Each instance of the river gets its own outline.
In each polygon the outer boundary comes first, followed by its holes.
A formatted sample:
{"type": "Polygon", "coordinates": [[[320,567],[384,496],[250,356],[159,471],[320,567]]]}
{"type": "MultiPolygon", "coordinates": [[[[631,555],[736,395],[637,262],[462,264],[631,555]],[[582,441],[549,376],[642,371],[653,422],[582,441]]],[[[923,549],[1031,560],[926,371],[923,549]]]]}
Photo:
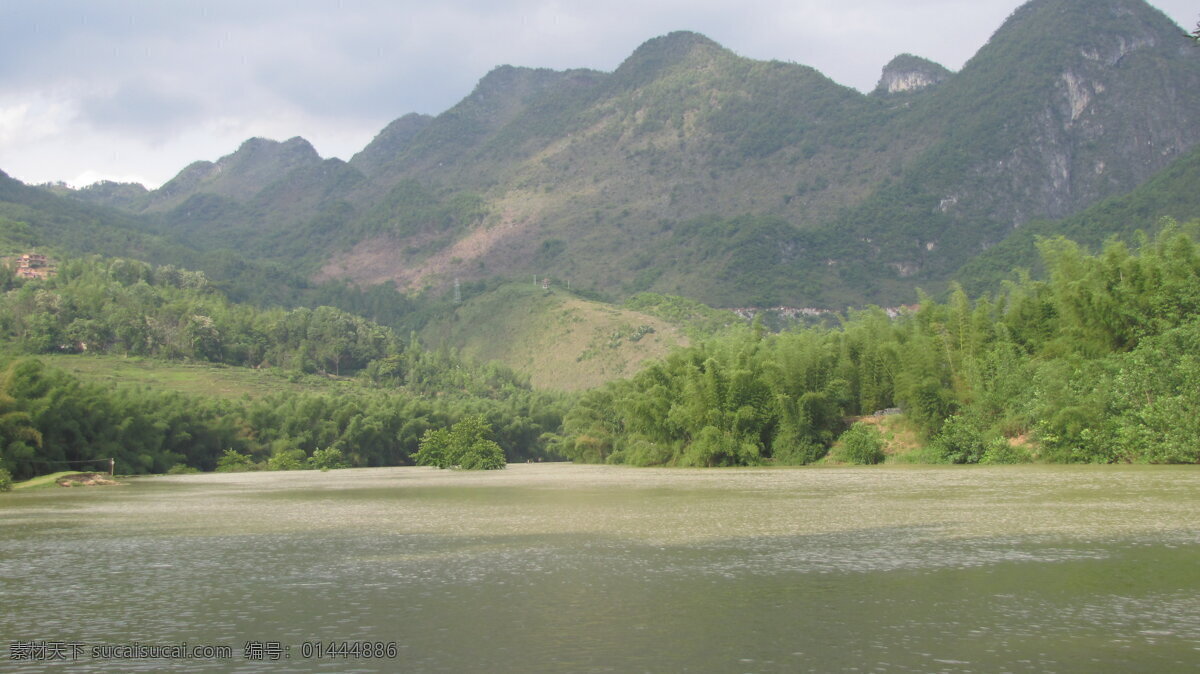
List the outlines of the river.
{"type": "Polygon", "coordinates": [[[123,486],[19,491],[0,496],[0,653],[5,671],[44,671],[55,656],[63,671],[748,672],[1179,672],[1200,670],[1200,469],[1193,467],[1099,466],[910,467],[692,470],[521,463],[486,474],[409,468],[128,478],[123,486]]]}

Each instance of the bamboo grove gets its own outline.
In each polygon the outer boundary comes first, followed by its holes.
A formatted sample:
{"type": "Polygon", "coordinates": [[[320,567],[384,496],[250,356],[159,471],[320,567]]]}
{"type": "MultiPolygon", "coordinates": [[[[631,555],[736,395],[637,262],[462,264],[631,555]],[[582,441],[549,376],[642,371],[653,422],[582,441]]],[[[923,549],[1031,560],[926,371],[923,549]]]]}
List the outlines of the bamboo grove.
{"type": "Polygon", "coordinates": [[[262,310],[230,302],[197,273],[127,261],[92,258],[65,262],[56,278],[34,282],[0,277],[0,337],[11,355],[0,367],[0,467],[17,479],[62,469],[69,462],[115,457],[126,472],[160,472],[183,467],[210,470],[232,463],[270,467],[324,464],[363,466],[415,464],[422,438],[469,419],[493,437],[507,460],[567,458],[575,461],[677,466],[796,465],[825,460],[832,447],[866,448],[835,457],[851,462],[881,460],[858,417],[894,407],[920,436],[921,447],[896,460],[939,463],[1082,462],[1200,463],[1200,246],[1170,223],[1152,240],[1143,237],[1135,250],[1115,241],[1093,256],[1062,237],[1040,242],[1045,280],[1024,277],[974,301],[955,287],[942,302],[922,295],[919,304],[895,317],[875,308],[851,313],[837,325],[769,333],[759,324],[722,329],[626,378],[576,396],[533,390],[523,377],[500,365],[473,365],[338,309],[262,310]],[[37,353],[91,352],[250,366],[337,380],[337,391],[279,391],[256,398],[188,395],[145,386],[106,386],[42,364],[37,353]]]}
{"type": "Polygon", "coordinates": [[[113,457],[126,473],[164,472],[176,466],[212,471],[229,452],[245,457],[247,466],[275,467],[303,464],[318,451],[337,450],[353,466],[410,465],[425,431],[449,426],[467,417],[484,419],[509,460],[547,457],[543,435],[559,429],[566,399],[560,394],[532,391],[527,380],[500,364],[470,365],[449,352],[427,350],[414,338],[400,340],[390,329],[331,307],[265,310],[231,302],[199,273],[125,260],[94,257],[65,261],[54,278],[33,282],[0,277],[0,343],[15,354],[0,369],[0,466],[18,479],[79,465],[82,461],[113,457]],[[253,400],[183,394],[146,386],[105,386],[42,364],[36,354],[81,353],[139,357],[151,361],[189,361],[255,368],[341,384],[334,390],[282,390],[253,400]]]}
{"type": "Polygon", "coordinates": [[[810,463],[824,457],[853,417],[898,407],[926,442],[909,460],[940,463],[1083,462],[1200,462],[1200,274],[1200,253],[1195,242],[1170,222],[1152,242],[1143,236],[1136,252],[1115,240],[1094,256],[1062,237],[1039,243],[1048,278],[1008,282],[998,294],[972,301],[957,287],[943,303],[923,295],[917,308],[893,319],[877,308],[853,313],[836,328],[817,328],[767,335],[757,326],[682,349],[634,377],[585,394],[567,414],[557,450],[576,461],[658,465],[703,466],[810,463]]]}

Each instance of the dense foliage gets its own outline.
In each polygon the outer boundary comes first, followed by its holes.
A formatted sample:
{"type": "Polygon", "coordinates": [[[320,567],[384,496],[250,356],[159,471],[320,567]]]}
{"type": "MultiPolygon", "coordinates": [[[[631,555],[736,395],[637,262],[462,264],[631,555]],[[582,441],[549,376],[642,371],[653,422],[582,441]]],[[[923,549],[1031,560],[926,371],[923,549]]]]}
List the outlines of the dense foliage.
{"type": "MultiPolygon", "coordinates": [[[[837,330],[811,329],[764,337],[761,330],[745,329],[679,351],[636,376],[587,393],[566,418],[559,451],[578,461],[703,466],[812,462],[823,457],[845,428],[846,418],[898,406],[929,442],[921,458],[932,462],[1007,463],[1032,459],[1067,462],[1200,462],[1200,432],[1193,415],[1200,406],[1200,285],[1200,246],[1170,226],[1152,242],[1145,239],[1137,255],[1117,241],[1093,257],[1066,239],[1050,239],[1039,244],[1049,280],[1009,283],[999,295],[971,302],[960,288],[943,304],[925,297],[917,309],[894,320],[878,309],[853,314],[837,330]]],[[[854,462],[876,461],[871,431],[856,426],[840,442],[842,458],[854,462]]]]}
{"type": "Polygon", "coordinates": [[[279,392],[256,399],[231,400],[190,396],[146,388],[98,386],[30,359],[12,361],[0,378],[0,465],[19,479],[86,461],[115,457],[122,472],[164,472],[179,465],[208,470],[231,466],[231,453],[243,457],[244,466],[273,468],[403,465],[411,462],[424,432],[481,416],[495,431],[497,446],[511,459],[547,457],[543,434],[558,431],[566,399],[558,395],[534,392],[526,380],[500,364],[472,365],[445,351],[428,351],[415,339],[400,341],[391,330],[331,307],[262,310],[228,301],[201,273],[125,260],[90,259],[62,261],[54,278],[25,282],[6,274],[0,281],[6,290],[0,297],[0,337],[12,349],[29,354],[87,352],[209,362],[331,376],[359,373],[334,395],[315,392],[279,392]]]}
{"type": "Polygon", "coordinates": [[[463,419],[449,428],[427,430],[421,439],[419,451],[413,458],[418,465],[432,466],[442,469],[456,467],[468,470],[491,470],[504,468],[506,463],[504,452],[495,441],[491,440],[492,429],[482,416],[471,416],[463,419]]]}
{"type": "Polygon", "coordinates": [[[549,458],[543,436],[559,428],[566,400],[561,396],[514,388],[490,398],[457,393],[425,397],[406,390],[348,383],[334,393],[279,392],[254,399],[230,399],[186,395],[145,387],[112,387],[86,381],[27,357],[8,364],[0,385],[0,466],[19,479],[79,466],[79,461],[116,459],[118,473],[163,473],[180,464],[204,470],[235,469],[410,465],[427,430],[449,427],[465,418],[482,419],[494,430],[495,442],[509,460],[549,458]]]}

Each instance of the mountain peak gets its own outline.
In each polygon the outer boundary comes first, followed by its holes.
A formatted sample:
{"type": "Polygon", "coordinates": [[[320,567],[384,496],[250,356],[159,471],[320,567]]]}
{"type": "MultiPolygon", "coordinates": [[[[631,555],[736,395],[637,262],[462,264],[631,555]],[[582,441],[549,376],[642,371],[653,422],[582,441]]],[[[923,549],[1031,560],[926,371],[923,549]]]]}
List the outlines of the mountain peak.
{"type": "Polygon", "coordinates": [[[910,54],[901,54],[893,59],[884,68],[874,93],[879,94],[891,94],[921,90],[940,83],[951,76],[952,72],[935,62],[910,54]]]}
{"type": "Polygon", "coordinates": [[[368,175],[379,173],[386,167],[387,163],[404,151],[418,134],[429,125],[433,118],[427,115],[409,113],[391,122],[361,151],[353,156],[350,163],[368,175]]]}
{"type": "Polygon", "coordinates": [[[235,152],[224,156],[215,162],[202,161],[194,162],[152,194],[152,208],[160,209],[173,207],[192,194],[198,192],[207,192],[238,200],[248,198],[275,180],[295,169],[320,165],[323,161],[311,144],[303,138],[297,136],[283,142],[257,137],[244,141],[235,152]]]}
{"type": "Polygon", "coordinates": [[[689,31],[676,31],[666,35],[650,39],[637,48],[614,72],[614,76],[620,80],[635,85],[654,79],[663,72],[674,67],[689,65],[706,65],[715,59],[733,54],[718,43],[701,34],[689,31]]]}
{"type": "Polygon", "coordinates": [[[248,161],[257,163],[262,161],[287,163],[291,164],[304,163],[310,163],[314,160],[320,161],[320,157],[313,146],[304,138],[297,136],[283,142],[260,137],[254,137],[244,141],[237,151],[222,158],[217,162],[218,166],[227,166],[234,163],[239,163],[248,161]]]}
{"type": "Polygon", "coordinates": [[[998,48],[1016,50],[1033,58],[1043,58],[1052,50],[1081,53],[1090,60],[1102,61],[1111,67],[1129,54],[1139,50],[1168,47],[1172,42],[1176,47],[1189,46],[1181,39],[1179,27],[1170,18],[1143,0],[1031,0],[1015,10],[975,57],[983,57],[998,48]]]}

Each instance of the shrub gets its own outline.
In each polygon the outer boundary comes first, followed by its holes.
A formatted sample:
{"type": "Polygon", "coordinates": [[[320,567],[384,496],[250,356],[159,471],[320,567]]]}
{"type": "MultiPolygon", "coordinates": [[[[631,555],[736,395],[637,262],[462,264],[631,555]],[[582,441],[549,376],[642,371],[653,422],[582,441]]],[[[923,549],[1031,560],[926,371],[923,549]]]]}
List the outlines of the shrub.
{"type": "Polygon", "coordinates": [[[877,464],[883,462],[885,455],[883,449],[883,437],[879,431],[874,425],[857,422],[839,438],[840,445],[834,458],[847,463],[858,464],[877,464]]]}
{"type": "Polygon", "coordinates": [[[950,463],[959,464],[980,462],[989,446],[986,437],[977,420],[967,415],[955,414],[946,419],[939,434],[935,437],[930,446],[932,451],[950,463]]]}
{"type": "Polygon", "coordinates": [[[481,416],[466,417],[448,429],[427,430],[421,439],[418,451],[413,457],[418,465],[435,466],[439,468],[457,467],[470,470],[503,469],[507,462],[502,448],[490,438],[492,431],[490,424],[481,416]]]}
{"type": "Polygon", "coordinates": [[[0,492],[4,492],[11,491],[13,487],[13,483],[11,475],[8,470],[0,467],[0,492]]]}
{"type": "Polygon", "coordinates": [[[302,449],[282,446],[276,448],[272,455],[267,461],[267,469],[272,471],[287,470],[299,470],[304,468],[308,457],[302,449]]]}
{"type": "Polygon", "coordinates": [[[987,447],[980,461],[981,464],[1009,464],[1028,463],[1032,461],[1032,456],[1025,448],[1012,445],[1003,437],[997,437],[987,444],[987,447]]]}
{"type": "Polygon", "coordinates": [[[347,468],[351,466],[345,459],[343,452],[337,448],[326,448],[324,449],[316,449],[307,461],[310,468],[324,470],[347,468]]]}
{"type": "Polygon", "coordinates": [[[216,472],[236,472],[252,470],[256,467],[251,457],[240,453],[232,449],[227,449],[217,461],[216,472]]]}
{"type": "Polygon", "coordinates": [[[819,460],[827,454],[828,449],[822,445],[810,439],[791,432],[783,432],[778,435],[772,445],[772,455],[776,463],[782,465],[805,465],[819,460]]]}
{"type": "Polygon", "coordinates": [[[182,463],[176,463],[167,470],[167,475],[192,474],[200,472],[197,468],[192,467],[182,463]]]}
{"type": "Polygon", "coordinates": [[[704,427],[687,448],[680,463],[685,466],[707,467],[745,465],[754,465],[760,462],[759,448],[752,442],[747,439],[737,437],[710,425],[704,427]]]}

